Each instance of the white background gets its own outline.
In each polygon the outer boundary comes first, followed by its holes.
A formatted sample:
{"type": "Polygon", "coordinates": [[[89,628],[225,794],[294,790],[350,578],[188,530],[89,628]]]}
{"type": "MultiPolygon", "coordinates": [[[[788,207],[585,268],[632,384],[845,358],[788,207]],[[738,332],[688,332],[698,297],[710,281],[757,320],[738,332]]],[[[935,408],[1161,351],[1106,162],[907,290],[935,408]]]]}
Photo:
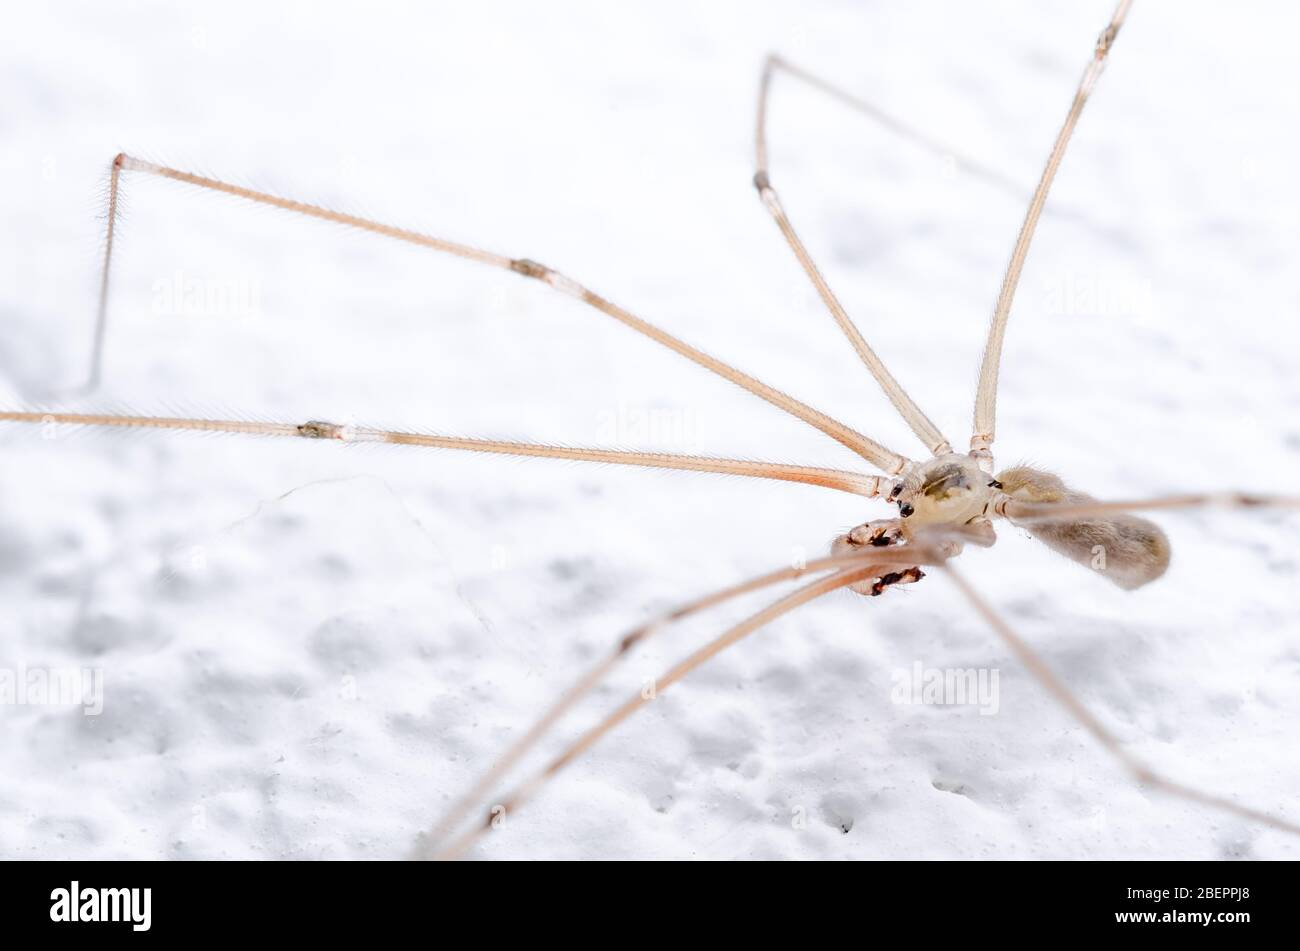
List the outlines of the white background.
{"type": "MultiPolygon", "coordinates": [[[[119,150],[552,264],[634,311],[907,454],[920,451],[821,308],[749,185],[757,70],[768,49],[825,74],[1022,183],[1019,197],[987,185],[790,80],[779,80],[772,111],[773,177],[796,224],[868,338],[954,444],[964,446],[982,337],[1026,199],[1109,9],[1090,3],[364,4],[6,4],[0,43],[0,379],[10,404],[285,420],[334,419],[455,434],[650,448],[853,468],[855,457],[814,431],[536,282],[139,175],[126,176],[104,389],[81,404],[59,395],[85,375],[109,160],[119,150]],[[176,281],[247,288],[254,306],[178,314],[158,291],[176,281]]],[[[0,707],[0,853],[7,857],[398,857],[579,672],[636,622],[705,591],[822,551],[832,536],[887,509],[844,494],[786,484],[389,448],[153,433],[98,433],[6,426],[0,433],[0,667],[103,668],[106,710],[94,719],[67,707],[0,707]]],[[[1138,789],[1036,685],[941,577],[874,601],[838,593],[764,630],[669,692],[597,747],[474,853],[486,857],[1295,857],[1295,839],[1138,789]],[[1001,670],[1000,711],[891,703],[892,673],[916,664],[1001,670]]],[[[1026,270],[1005,349],[998,450],[1002,464],[1031,459],[1099,497],[1195,489],[1294,490],[1300,447],[1297,347],[1296,15],[1291,5],[1138,2],[1075,138],[1026,270]]],[[[1295,818],[1300,531],[1294,518],[1214,512],[1162,516],[1176,553],[1167,578],[1126,594],[1003,526],[1000,545],[960,563],[1128,748],[1177,778],[1295,818]]],[[[568,725],[571,734],[764,596],[652,642],[568,725]]]]}

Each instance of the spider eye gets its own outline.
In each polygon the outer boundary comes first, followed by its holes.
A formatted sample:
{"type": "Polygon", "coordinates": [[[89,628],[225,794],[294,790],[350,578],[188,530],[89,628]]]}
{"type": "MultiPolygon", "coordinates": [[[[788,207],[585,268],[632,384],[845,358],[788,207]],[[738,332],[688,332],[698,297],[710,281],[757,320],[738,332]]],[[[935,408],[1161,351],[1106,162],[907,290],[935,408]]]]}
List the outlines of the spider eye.
{"type": "Polygon", "coordinates": [[[909,503],[902,503],[900,506],[900,515],[904,518],[906,518],[913,514],[915,508],[909,503]]]}
{"type": "Polygon", "coordinates": [[[897,498],[901,494],[903,486],[900,484],[895,484],[892,489],[890,494],[890,498],[897,498]]]}
{"type": "Polygon", "coordinates": [[[1002,483],[995,479],[989,482],[988,486],[999,490],[1004,487],[1002,483]]]}

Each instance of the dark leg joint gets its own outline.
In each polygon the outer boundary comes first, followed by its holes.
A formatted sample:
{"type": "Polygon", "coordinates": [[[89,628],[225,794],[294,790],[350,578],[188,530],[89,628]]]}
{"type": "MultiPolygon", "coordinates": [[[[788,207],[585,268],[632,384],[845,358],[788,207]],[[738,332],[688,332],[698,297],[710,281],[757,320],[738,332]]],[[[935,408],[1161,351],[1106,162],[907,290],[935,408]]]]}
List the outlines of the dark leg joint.
{"type": "Polygon", "coordinates": [[[548,267],[529,259],[521,258],[511,260],[510,265],[511,270],[524,276],[539,279],[545,278],[549,271],[548,267]]]}
{"type": "Polygon", "coordinates": [[[298,435],[304,438],[317,439],[340,439],[343,427],[338,424],[320,421],[310,421],[297,427],[298,435]]]}

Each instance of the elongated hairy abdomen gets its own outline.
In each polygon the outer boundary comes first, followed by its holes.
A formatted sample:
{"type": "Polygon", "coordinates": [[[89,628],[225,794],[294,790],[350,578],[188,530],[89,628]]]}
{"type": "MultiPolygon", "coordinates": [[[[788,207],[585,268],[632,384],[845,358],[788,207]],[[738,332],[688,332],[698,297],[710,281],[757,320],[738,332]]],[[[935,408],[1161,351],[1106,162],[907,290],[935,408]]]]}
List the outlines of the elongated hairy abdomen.
{"type": "MultiPolygon", "coordinates": [[[[1158,526],[1148,520],[1129,514],[1074,518],[1057,521],[1036,520],[1019,523],[1035,537],[1057,552],[1101,574],[1120,587],[1129,590],[1140,587],[1162,576],[1169,565],[1171,550],[1168,538],[1158,526]]],[[[1004,492],[1019,501],[1037,503],[1082,503],[1096,501],[1092,496],[1069,489],[1055,474],[1025,466],[1017,466],[1000,473],[996,477],[1004,492]]]]}

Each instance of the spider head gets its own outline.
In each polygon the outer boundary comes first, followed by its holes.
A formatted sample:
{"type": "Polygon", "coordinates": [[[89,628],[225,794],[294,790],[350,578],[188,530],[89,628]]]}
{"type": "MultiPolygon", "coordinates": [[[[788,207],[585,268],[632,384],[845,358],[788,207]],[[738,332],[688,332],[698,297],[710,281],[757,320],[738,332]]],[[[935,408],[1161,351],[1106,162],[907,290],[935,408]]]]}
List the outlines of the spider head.
{"type": "Polygon", "coordinates": [[[895,484],[889,498],[899,506],[899,515],[908,521],[909,526],[919,527],[940,524],[962,524],[983,513],[994,492],[990,478],[970,456],[953,453],[937,457],[915,466],[895,484]]]}

